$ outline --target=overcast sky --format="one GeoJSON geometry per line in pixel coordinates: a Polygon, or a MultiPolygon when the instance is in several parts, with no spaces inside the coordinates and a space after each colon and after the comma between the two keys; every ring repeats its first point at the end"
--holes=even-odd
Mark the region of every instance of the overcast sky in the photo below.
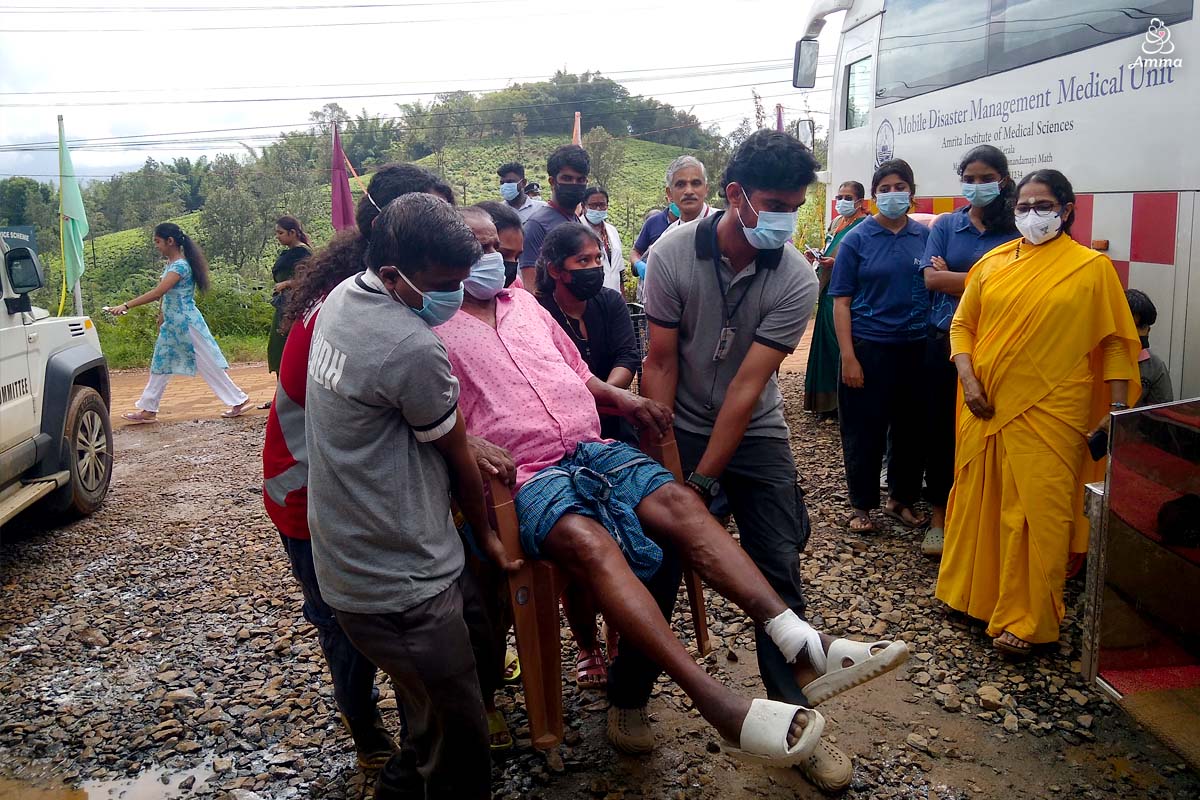
{"type": "MultiPolygon", "coordinates": [[[[738,0],[710,1],[612,0],[553,4],[538,0],[346,0],[55,0],[13,0],[0,7],[0,146],[56,140],[56,114],[63,114],[68,140],[259,126],[263,128],[214,135],[261,136],[306,123],[310,111],[335,100],[352,113],[396,114],[395,104],[453,89],[487,91],[513,82],[546,79],[556,70],[601,72],[626,85],[632,93],[654,96],[728,130],[753,111],[748,83],[755,86],[770,108],[782,101],[789,117],[802,116],[806,95],[790,86],[792,54],[806,0],[738,0]],[[251,102],[210,102],[253,98],[251,102]]],[[[233,143],[172,145],[134,151],[124,142],[107,151],[72,147],[75,169],[80,176],[104,176],[139,166],[149,155],[159,160],[241,149],[233,143]]],[[[57,174],[57,156],[51,152],[0,152],[0,177],[18,173],[48,180],[57,174]]],[[[817,125],[825,125],[830,98],[827,90],[806,96],[817,125]]],[[[822,38],[820,75],[831,73],[834,41],[832,24],[822,38]]]]}

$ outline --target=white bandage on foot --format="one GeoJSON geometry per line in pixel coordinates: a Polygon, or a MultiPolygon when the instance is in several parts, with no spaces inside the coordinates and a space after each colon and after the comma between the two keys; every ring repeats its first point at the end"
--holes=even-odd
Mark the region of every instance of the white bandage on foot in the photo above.
{"type": "Polygon", "coordinates": [[[800,653],[807,650],[809,660],[818,673],[824,673],[827,661],[819,633],[810,625],[798,617],[790,608],[766,622],[765,629],[768,635],[780,650],[789,664],[795,662],[800,653]]]}

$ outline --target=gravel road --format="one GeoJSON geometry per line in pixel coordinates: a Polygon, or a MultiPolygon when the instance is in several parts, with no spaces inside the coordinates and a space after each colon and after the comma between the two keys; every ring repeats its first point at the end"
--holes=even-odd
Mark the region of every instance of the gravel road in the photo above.
{"type": "MultiPolygon", "coordinates": [[[[252,417],[120,429],[112,495],[96,517],[55,530],[13,524],[4,530],[0,556],[0,798],[164,797],[369,798],[370,784],[354,765],[351,743],[336,721],[323,662],[275,533],[261,507],[259,454],[264,418],[252,417]]],[[[1026,665],[1013,666],[996,657],[977,626],[949,616],[931,596],[937,568],[918,553],[919,535],[895,530],[867,541],[839,528],[845,495],[836,425],[812,423],[799,412],[800,375],[785,375],[797,457],[816,529],[804,560],[815,623],[833,632],[908,639],[915,655],[904,668],[825,706],[829,735],[856,760],[856,778],[848,798],[1200,798],[1200,779],[1078,677],[1080,586],[1069,588],[1069,619],[1060,642],[1026,665]]],[[[792,771],[750,769],[717,752],[716,739],[672,682],[661,681],[651,705],[661,746],[643,761],[616,755],[603,739],[604,697],[567,687],[567,743],[548,758],[529,749],[519,692],[510,687],[500,701],[522,745],[495,769],[498,798],[813,798],[821,796],[792,771]]],[[[710,594],[710,619],[718,648],[704,662],[713,673],[749,694],[758,689],[752,635],[744,618],[710,594]]],[[[385,719],[395,727],[394,698],[383,684],[385,719]]]]}

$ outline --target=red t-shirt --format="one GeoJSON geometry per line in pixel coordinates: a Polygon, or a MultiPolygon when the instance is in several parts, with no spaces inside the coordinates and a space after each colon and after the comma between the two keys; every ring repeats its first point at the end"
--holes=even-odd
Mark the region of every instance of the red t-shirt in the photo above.
{"type": "Polygon", "coordinates": [[[268,417],[263,452],[263,500],[268,514],[279,531],[290,538],[310,539],[307,518],[307,494],[308,464],[305,434],[305,395],[309,347],[322,301],[316,304],[290,329],[281,359],[277,389],[268,417]]]}

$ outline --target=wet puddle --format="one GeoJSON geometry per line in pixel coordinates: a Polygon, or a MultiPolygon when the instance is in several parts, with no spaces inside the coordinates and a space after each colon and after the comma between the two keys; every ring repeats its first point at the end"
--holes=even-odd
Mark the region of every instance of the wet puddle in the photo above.
{"type": "Polygon", "coordinates": [[[62,784],[55,785],[52,778],[29,780],[0,777],[0,800],[159,800],[182,797],[186,792],[179,785],[191,777],[193,782],[188,788],[198,785],[214,774],[210,769],[201,767],[186,771],[150,771],[129,779],[105,781],[87,781],[77,788],[62,784]]]}

